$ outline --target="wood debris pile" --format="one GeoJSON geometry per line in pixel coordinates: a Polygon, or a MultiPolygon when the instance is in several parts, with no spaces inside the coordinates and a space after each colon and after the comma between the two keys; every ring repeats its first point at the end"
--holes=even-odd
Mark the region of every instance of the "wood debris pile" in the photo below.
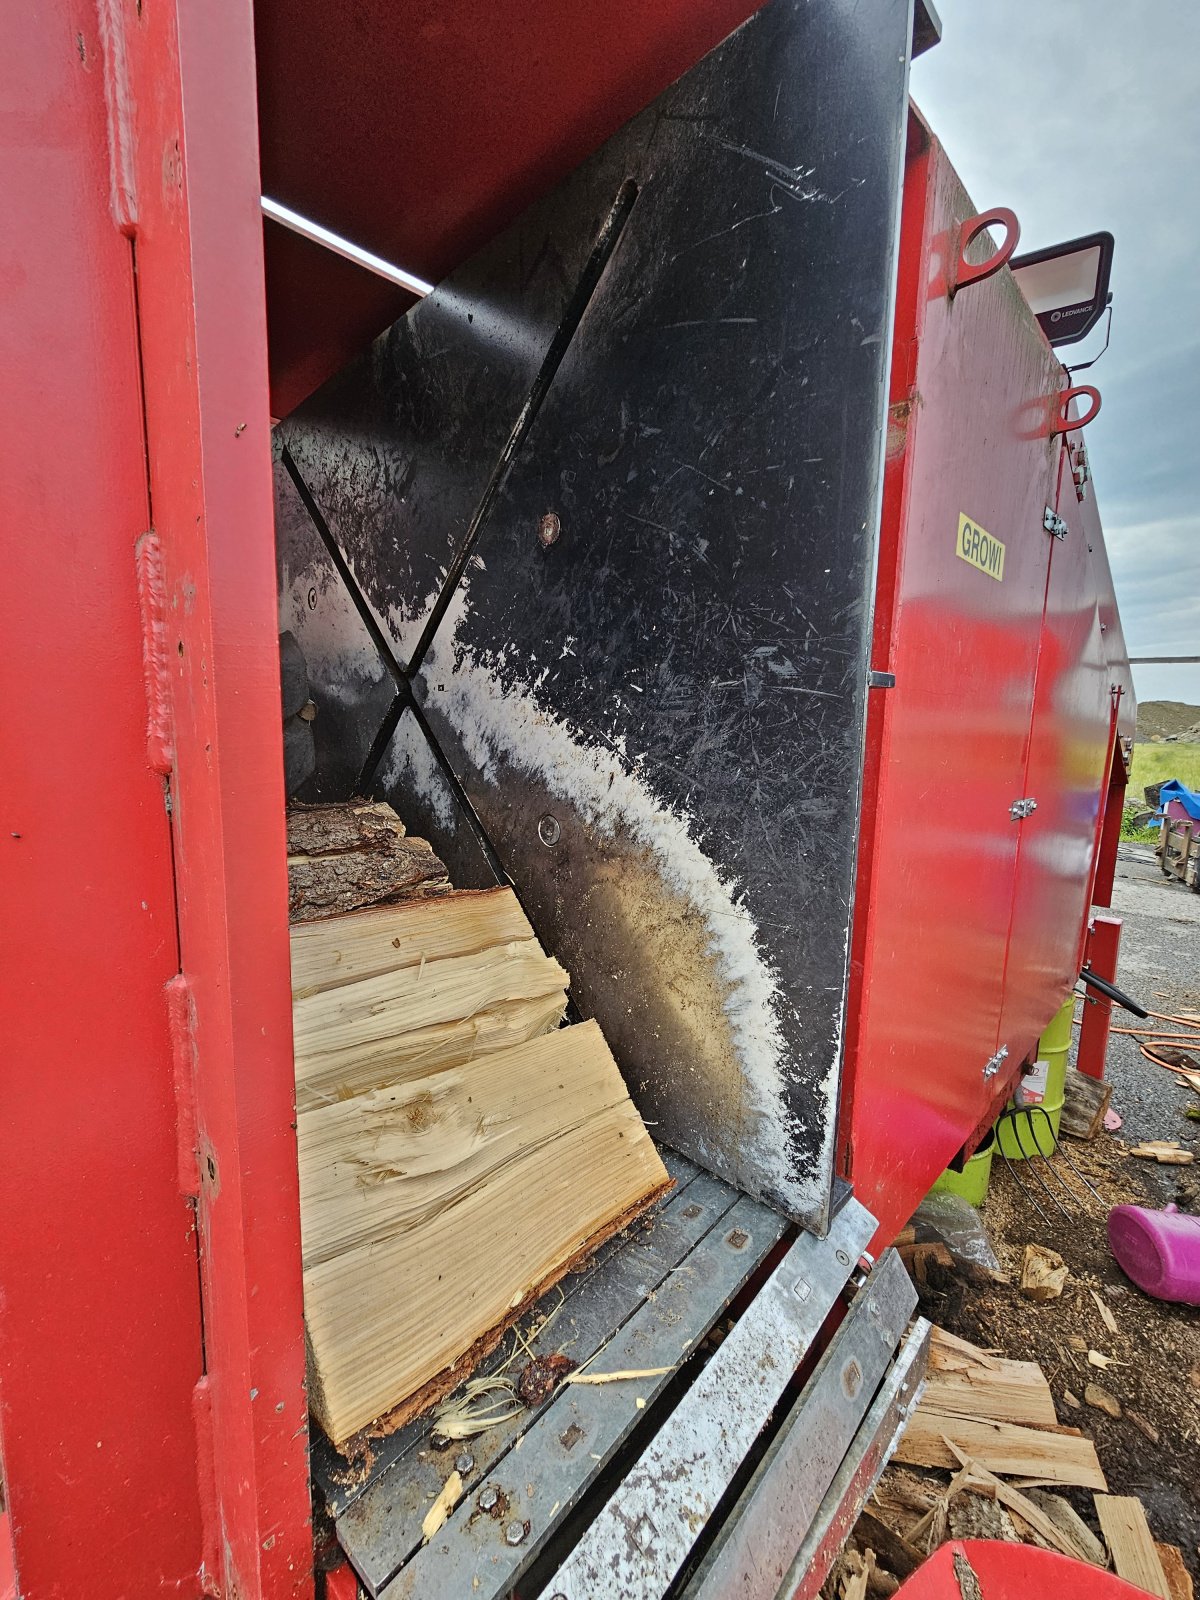
{"type": "Polygon", "coordinates": [[[866,1596],[890,1596],[933,1550],[949,1539],[989,1539],[1033,1544],[1115,1573],[1163,1600],[1192,1600],[1191,1584],[1178,1549],[1154,1542],[1140,1500],[1110,1494],[1094,1445],[1077,1429],[1059,1424],[1050,1388],[1037,1362],[1009,1360],[935,1327],[932,1334],[928,1381],[894,1456],[822,1589],[826,1600],[866,1600],[866,1596]],[[1064,1488],[1088,1490],[1098,1533],[1062,1493],[1064,1488]],[[950,1472],[948,1481],[928,1468],[950,1472]]]}

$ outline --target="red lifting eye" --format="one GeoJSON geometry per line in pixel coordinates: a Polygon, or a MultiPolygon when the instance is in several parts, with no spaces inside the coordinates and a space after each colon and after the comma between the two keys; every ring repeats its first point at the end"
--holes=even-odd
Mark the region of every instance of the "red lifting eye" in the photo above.
{"type": "Polygon", "coordinates": [[[1095,418],[1101,407],[1101,394],[1093,385],[1080,385],[1061,391],[1055,399],[1049,432],[1053,435],[1083,428],[1095,418]],[[1090,406],[1081,417],[1072,419],[1069,414],[1071,401],[1085,396],[1090,402],[1090,406]]]}
{"type": "Polygon", "coordinates": [[[1008,207],[996,207],[966,219],[959,228],[957,256],[949,289],[951,297],[962,288],[991,276],[1007,263],[1019,242],[1020,226],[1015,213],[1008,207]],[[981,263],[973,264],[966,261],[966,253],[976,238],[990,227],[1002,227],[1006,230],[1003,242],[994,254],[981,263]]]}

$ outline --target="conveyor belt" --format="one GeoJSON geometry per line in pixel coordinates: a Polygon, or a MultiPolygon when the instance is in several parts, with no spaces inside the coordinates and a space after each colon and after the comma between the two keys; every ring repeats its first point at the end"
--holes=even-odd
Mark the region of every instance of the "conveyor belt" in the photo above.
{"type": "MultiPolygon", "coordinates": [[[[335,1519],[338,1539],[368,1594],[391,1600],[500,1600],[519,1584],[522,1595],[661,1597],[691,1575],[697,1600],[720,1593],[749,1547],[762,1570],[754,1585],[735,1591],[772,1600],[789,1562],[873,1401],[885,1388],[916,1297],[898,1260],[890,1255],[861,1283],[849,1314],[805,1385],[795,1375],[853,1274],[874,1229],[873,1218],[852,1199],[839,1213],[826,1240],[792,1232],[784,1218],[675,1156],[667,1159],[678,1188],[657,1208],[544,1299],[520,1326],[535,1356],[560,1351],[593,1372],[666,1368],[666,1372],[633,1381],[561,1387],[548,1402],[469,1441],[436,1447],[426,1419],[372,1444],[370,1464],[340,1463],[324,1445],[314,1451],[314,1476],[335,1519]],[[421,1523],[434,1497],[454,1469],[463,1477],[464,1497],[434,1540],[422,1545],[421,1523]],[[794,1476],[803,1462],[798,1508],[794,1476]]],[[[514,1354],[511,1333],[481,1370],[495,1370],[514,1354]]],[[[906,1371],[924,1350],[913,1348],[906,1371]]]]}

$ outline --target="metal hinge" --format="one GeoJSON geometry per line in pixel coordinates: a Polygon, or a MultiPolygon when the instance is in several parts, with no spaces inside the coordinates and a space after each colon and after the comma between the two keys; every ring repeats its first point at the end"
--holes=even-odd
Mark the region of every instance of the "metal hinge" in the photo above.
{"type": "Polygon", "coordinates": [[[1081,502],[1086,498],[1087,491],[1086,486],[1090,478],[1090,468],[1087,457],[1085,446],[1081,443],[1075,449],[1073,457],[1073,476],[1076,488],[1077,499],[1081,502]]]}
{"type": "Polygon", "coordinates": [[[1037,810],[1038,804],[1035,798],[1028,797],[1015,800],[1010,807],[1010,816],[1012,820],[1017,821],[1027,818],[1037,810]]]}
{"type": "Polygon", "coordinates": [[[1043,524],[1043,529],[1057,539],[1064,539],[1068,531],[1068,525],[1065,520],[1056,513],[1048,504],[1044,509],[1043,524]]]}
{"type": "Polygon", "coordinates": [[[984,1080],[994,1078],[1000,1071],[1009,1054],[1008,1046],[1004,1045],[988,1060],[983,1069],[984,1080]]]}

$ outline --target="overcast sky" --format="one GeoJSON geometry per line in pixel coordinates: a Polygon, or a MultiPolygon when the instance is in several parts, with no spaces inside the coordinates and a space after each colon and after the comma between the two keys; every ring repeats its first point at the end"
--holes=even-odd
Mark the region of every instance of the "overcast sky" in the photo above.
{"type": "MultiPolygon", "coordinates": [[[[1093,381],[1103,394],[1103,409],[1086,436],[1130,654],[1200,654],[1200,93],[1200,3],[1184,0],[935,0],[944,24],[942,42],[913,65],[912,91],[979,207],[1008,203],[1022,222],[1020,250],[1033,249],[1105,228],[1115,234],[1113,331],[1109,351],[1079,382],[1093,381]]],[[[1138,698],[1200,701],[1200,666],[1135,667],[1138,698]]],[[[1086,342],[1059,351],[1068,362],[1088,359],[1102,344],[1102,326],[1086,342]]]]}

